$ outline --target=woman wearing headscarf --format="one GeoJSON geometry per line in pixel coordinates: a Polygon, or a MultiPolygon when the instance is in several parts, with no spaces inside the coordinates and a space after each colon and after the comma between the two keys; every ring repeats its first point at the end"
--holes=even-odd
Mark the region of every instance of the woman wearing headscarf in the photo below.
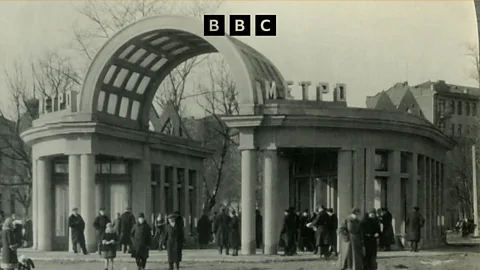
{"type": "Polygon", "coordinates": [[[362,229],[364,236],[365,255],[364,264],[364,270],[375,270],[378,268],[376,258],[377,260],[377,239],[379,239],[381,232],[380,223],[376,215],[376,210],[374,209],[367,214],[362,222],[362,229]]]}
{"type": "Polygon", "coordinates": [[[2,241],[2,262],[0,265],[1,268],[5,270],[12,270],[18,268],[18,263],[17,250],[19,247],[18,243],[15,239],[15,236],[13,230],[13,222],[12,218],[7,218],[4,222],[2,226],[2,231],[1,235],[2,241]]]}
{"type": "Polygon", "coordinates": [[[177,270],[180,268],[180,263],[182,260],[182,250],[184,237],[184,233],[182,224],[178,221],[178,217],[176,214],[168,215],[168,223],[165,228],[165,239],[167,248],[167,252],[169,267],[170,270],[174,270],[174,265],[177,270]]]}
{"type": "Polygon", "coordinates": [[[114,260],[116,257],[117,246],[118,236],[113,227],[113,223],[107,223],[105,231],[102,235],[101,248],[102,253],[103,257],[105,260],[105,270],[108,270],[110,264],[112,270],[114,269],[114,260]]]}
{"type": "Polygon", "coordinates": [[[338,234],[339,234],[341,241],[339,259],[339,264],[340,269],[345,270],[363,270],[364,249],[363,234],[360,221],[361,217],[361,212],[359,208],[354,208],[351,212],[351,214],[345,218],[343,222],[339,224],[338,234]]]}
{"type": "Polygon", "coordinates": [[[146,222],[144,214],[141,212],[138,218],[138,222],[134,226],[131,231],[131,236],[133,244],[132,257],[135,258],[139,270],[144,270],[146,266],[147,260],[149,256],[149,248],[151,244],[151,238],[152,238],[150,226],[146,222]]]}

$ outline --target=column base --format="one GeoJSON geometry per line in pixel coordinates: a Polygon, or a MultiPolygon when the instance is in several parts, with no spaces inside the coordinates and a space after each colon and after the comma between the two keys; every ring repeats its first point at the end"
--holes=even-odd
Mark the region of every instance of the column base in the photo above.
{"type": "Polygon", "coordinates": [[[276,244],[275,246],[265,246],[264,249],[264,255],[277,255],[278,252],[276,244]]]}
{"type": "Polygon", "coordinates": [[[244,255],[255,255],[256,253],[256,241],[254,240],[246,244],[243,244],[242,242],[241,254],[244,255]]]}

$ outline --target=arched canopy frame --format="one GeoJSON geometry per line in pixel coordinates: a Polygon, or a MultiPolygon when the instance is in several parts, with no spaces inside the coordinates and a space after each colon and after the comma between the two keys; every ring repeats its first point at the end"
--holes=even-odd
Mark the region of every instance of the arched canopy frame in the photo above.
{"type": "Polygon", "coordinates": [[[163,80],[179,65],[189,59],[204,54],[217,52],[221,54],[229,66],[236,84],[239,104],[252,106],[263,103],[264,92],[266,82],[275,82],[280,94],[285,92],[284,78],[272,62],[253,48],[234,38],[227,36],[213,37],[203,36],[203,24],[194,18],[175,16],[157,16],[140,20],[122,29],[106,42],[93,60],[87,73],[81,93],[79,107],[82,112],[92,113],[98,121],[141,129],[148,128],[150,112],[155,94],[163,80]]]}

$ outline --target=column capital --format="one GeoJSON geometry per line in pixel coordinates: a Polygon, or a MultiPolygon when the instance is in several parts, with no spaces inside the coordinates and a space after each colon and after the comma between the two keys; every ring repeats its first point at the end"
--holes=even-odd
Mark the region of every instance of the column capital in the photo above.
{"type": "Polygon", "coordinates": [[[252,150],[256,149],[255,138],[255,128],[239,128],[239,133],[240,131],[239,138],[239,143],[238,150],[252,150]]]}

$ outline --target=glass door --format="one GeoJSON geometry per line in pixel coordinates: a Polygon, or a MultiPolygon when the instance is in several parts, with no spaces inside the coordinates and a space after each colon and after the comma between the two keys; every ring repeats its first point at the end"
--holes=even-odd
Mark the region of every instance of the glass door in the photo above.
{"type": "Polygon", "coordinates": [[[127,183],[111,183],[109,187],[110,191],[110,216],[112,219],[116,218],[116,213],[123,213],[125,210],[130,204],[130,199],[129,188],[127,183]]]}

